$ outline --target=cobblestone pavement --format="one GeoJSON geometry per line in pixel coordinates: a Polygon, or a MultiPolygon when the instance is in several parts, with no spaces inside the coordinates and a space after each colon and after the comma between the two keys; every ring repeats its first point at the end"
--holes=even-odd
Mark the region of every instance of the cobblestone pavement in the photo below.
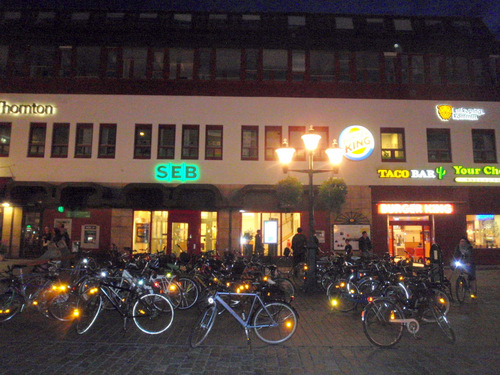
{"type": "Polygon", "coordinates": [[[418,340],[405,331],[402,339],[393,349],[380,349],[371,345],[363,333],[359,312],[341,313],[329,309],[325,294],[299,294],[293,304],[300,315],[298,328],[292,339],[278,346],[266,345],[254,336],[248,346],[244,332],[227,313],[219,316],[211,333],[200,348],[191,349],[188,344],[190,329],[198,315],[199,310],[177,311],[172,328],[160,335],[145,335],[130,321],[127,331],[123,331],[123,321],[115,311],[105,311],[86,335],[77,335],[73,326],[45,318],[32,309],[0,325],[0,374],[245,374],[417,374],[498,374],[500,366],[500,269],[478,270],[479,297],[476,303],[463,305],[453,304],[448,315],[457,337],[455,344],[449,344],[436,324],[422,325],[418,340]]]}

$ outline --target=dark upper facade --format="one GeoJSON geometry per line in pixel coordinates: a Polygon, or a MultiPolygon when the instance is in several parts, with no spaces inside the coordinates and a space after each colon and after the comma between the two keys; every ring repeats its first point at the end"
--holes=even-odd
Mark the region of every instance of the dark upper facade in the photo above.
{"type": "Polygon", "coordinates": [[[259,96],[349,98],[482,100],[497,101],[500,97],[500,44],[478,17],[421,17],[317,14],[263,13],[201,13],[158,11],[49,10],[11,8],[0,9],[0,83],[4,92],[183,95],[259,96]]]}

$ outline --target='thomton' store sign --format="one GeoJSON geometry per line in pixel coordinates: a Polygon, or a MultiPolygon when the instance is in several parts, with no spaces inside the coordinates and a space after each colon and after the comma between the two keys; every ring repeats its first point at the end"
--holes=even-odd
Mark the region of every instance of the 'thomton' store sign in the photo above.
{"type": "Polygon", "coordinates": [[[40,104],[36,103],[28,104],[12,104],[5,101],[0,101],[0,115],[31,115],[46,116],[55,115],[56,111],[56,107],[52,105],[40,104]]]}

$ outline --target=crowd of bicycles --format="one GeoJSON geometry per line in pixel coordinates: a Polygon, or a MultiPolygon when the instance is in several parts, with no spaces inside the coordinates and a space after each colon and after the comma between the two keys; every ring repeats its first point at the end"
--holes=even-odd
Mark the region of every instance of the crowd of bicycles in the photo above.
{"type": "MultiPolygon", "coordinates": [[[[251,331],[264,342],[274,344],[286,341],[295,333],[299,316],[292,305],[297,289],[309,285],[307,265],[301,264],[283,273],[284,268],[265,262],[259,258],[231,258],[221,259],[209,253],[183,258],[159,253],[151,254],[114,253],[104,258],[96,259],[89,254],[82,254],[69,269],[61,269],[61,261],[49,261],[28,271],[26,264],[11,266],[0,278],[0,323],[6,322],[29,307],[35,308],[46,317],[65,322],[73,322],[79,335],[89,331],[104,310],[115,310],[123,319],[123,329],[131,319],[138,329],[147,334],[159,334],[171,328],[176,310],[199,309],[199,318],[192,328],[189,340],[191,347],[197,347],[206,339],[218,315],[226,311],[243,327],[249,341],[251,331]]],[[[470,280],[460,263],[456,265],[457,275],[454,294],[450,282],[444,275],[442,264],[416,269],[412,263],[404,260],[396,262],[393,258],[376,259],[346,258],[337,255],[329,257],[317,263],[314,284],[325,291],[331,308],[340,312],[349,312],[359,308],[364,332],[369,341],[378,347],[390,347],[399,342],[405,329],[416,336],[422,324],[436,323],[450,342],[455,342],[455,335],[447,316],[454,295],[460,303],[475,296],[474,282],[470,280]]]]}
{"type": "Polygon", "coordinates": [[[190,339],[191,346],[196,347],[206,338],[217,315],[226,310],[245,328],[245,332],[254,331],[259,339],[268,343],[283,342],[292,336],[297,326],[298,315],[290,304],[295,297],[295,288],[290,280],[279,276],[277,267],[255,259],[221,260],[210,254],[189,257],[183,261],[170,255],[117,253],[98,260],[88,254],[75,259],[71,268],[61,269],[61,261],[52,261],[36,266],[29,273],[26,265],[10,266],[0,279],[0,323],[8,321],[29,307],[35,308],[46,317],[66,322],[73,322],[79,335],[89,331],[104,310],[116,310],[123,319],[123,328],[127,329],[127,321],[132,320],[139,330],[147,334],[159,334],[169,329],[172,324],[176,310],[186,310],[195,307],[201,310],[201,318],[194,327],[190,339]]]}

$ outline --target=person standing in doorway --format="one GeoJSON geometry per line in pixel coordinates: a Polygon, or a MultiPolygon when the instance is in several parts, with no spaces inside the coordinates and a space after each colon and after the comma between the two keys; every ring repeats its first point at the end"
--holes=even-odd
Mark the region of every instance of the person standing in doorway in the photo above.
{"type": "Polygon", "coordinates": [[[259,228],[256,232],[255,239],[255,254],[260,257],[263,257],[264,253],[264,247],[262,238],[262,234],[260,229],[259,228]]]}
{"type": "Polygon", "coordinates": [[[371,257],[372,251],[372,243],[369,237],[368,236],[366,231],[363,231],[361,236],[358,241],[359,243],[359,249],[361,252],[363,258],[367,258],[371,257]]]}
{"type": "Polygon", "coordinates": [[[302,232],[302,228],[299,227],[296,234],[293,236],[292,240],[293,262],[292,267],[295,274],[297,272],[296,268],[298,264],[304,261],[305,256],[306,252],[307,240],[306,236],[302,232]]]}

